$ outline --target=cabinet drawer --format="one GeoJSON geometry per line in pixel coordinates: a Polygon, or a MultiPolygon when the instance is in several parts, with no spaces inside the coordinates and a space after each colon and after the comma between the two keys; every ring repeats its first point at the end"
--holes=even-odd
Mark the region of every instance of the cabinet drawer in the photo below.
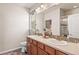
{"type": "Polygon", "coordinates": [[[55,49],[45,45],[45,51],[50,55],[55,55],[55,49]]]}
{"type": "Polygon", "coordinates": [[[38,47],[44,50],[44,44],[43,44],[39,42],[38,43],[38,47]]]}
{"type": "Polygon", "coordinates": [[[43,50],[39,48],[38,49],[38,55],[48,55],[47,52],[46,52],[43,50]]]}
{"type": "Polygon", "coordinates": [[[56,50],[56,55],[66,55],[66,54],[60,51],[56,50]]]}
{"type": "Polygon", "coordinates": [[[33,40],[33,44],[36,45],[37,45],[37,41],[33,40]]]}

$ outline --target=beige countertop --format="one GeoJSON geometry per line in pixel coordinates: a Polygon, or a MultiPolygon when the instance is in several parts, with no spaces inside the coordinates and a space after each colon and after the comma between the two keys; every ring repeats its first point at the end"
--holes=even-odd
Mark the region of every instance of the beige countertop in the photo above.
{"type": "MultiPolygon", "coordinates": [[[[55,38],[49,38],[47,39],[42,37],[42,36],[35,35],[31,35],[27,37],[34,39],[32,40],[34,40],[38,41],[51,47],[59,50],[67,54],[72,55],[79,55],[79,43],[75,43],[67,42],[67,44],[65,45],[55,45],[49,42],[49,41],[54,39],[55,38]]],[[[52,42],[53,42],[54,41],[52,41],[52,42]]]]}

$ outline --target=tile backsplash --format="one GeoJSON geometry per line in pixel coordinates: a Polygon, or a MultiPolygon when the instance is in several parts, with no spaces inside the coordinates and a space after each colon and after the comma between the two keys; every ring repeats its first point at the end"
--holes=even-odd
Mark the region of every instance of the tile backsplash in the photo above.
{"type": "Polygon", "coordinates": [[[52,37],[58,40],[62,40],[74,43],[79,43],[79,38],[74,38],[70,37],[68,38],[64,36],[62,36],[52,35],[52,37]]]}

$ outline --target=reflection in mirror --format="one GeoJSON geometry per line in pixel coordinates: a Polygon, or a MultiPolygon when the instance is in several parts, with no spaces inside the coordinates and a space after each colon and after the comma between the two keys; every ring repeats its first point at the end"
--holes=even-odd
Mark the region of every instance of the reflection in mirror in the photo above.
{"type": "Polygon", "coordinates": [[[46,27],[47,29],[51,29],[51,20],[46,20],[46,27]]]}
{"type": "Polygon", "coordinates": [[[31,35],[35,34],[36,30],[36,15],[33,11],[31,14],[30,12],[30,32],[29,30],[30,34],[31,35]]]}
{"type": "Polygon", "coordinates": [[[48,20],[46,20],[45,23],[46,34],[49,36],[53,35],[52,34],[51,28],[52,22],[52,20],[50,19],[48,20]]]}
{"type": "MultiPolygon", "coordinates": [[[[35,33],[33,34],[37,33],[43,33],[44,29],[43,31],[44,28],[48,31],[49,28],[50,30],[49,31],[51,31],[53,36],[56,35],[57,36],[61,36],[59,37],[64,36],[68,38],[68,36],[71,37],[75,37],[75,38],[79,37],[79,33],[78,35],[79,32],[77,28],[78,28],[78,23],[77,22],[79,18],[78,19],[79,15],[76,16],[73,14],[76,14],[78,12],[79,13],[78,11],[79,9],[79,8],[75,8],[74,10],[73,9],[72,7],[71,10],[63,9],[66,7],[62,8],[64,7],[58,8],[53,9],[53,7],[49,8],[48,9],[41,12],[37,14],[37,12],[35,15],[35,13],[31,15],[31,21],[30,19],[31,23],[31,30],[30,28],[31,32],[35,33]],[[51,27],[51,23],[52,21],[52,25],[51,27]],[[76,18],[77,21],[75,21],[76,18]],[[74,16],[70,16],[73,15],[74,15],[74,16]],[[75,11],[75,12],[73,11],[76,10],[75,11]],[[73,20],[73,22],[71,21],[73,20]],[[46,11],[48,12],[45,12],[46,11]],[[72,22],[72,25],[71,23],[72,22]]],[[[66,8],[70,5],[67,6],[66,4],[67,7],[66,8]]]]}
{"type": "Polygon", "coordinates": [[[44,27],[44,17],[43,13],[36,13],[35,11],[31,13],[30,16],[30,34],[34,35],[32,34],[36,35],[34,34],[38,35],[42,35],[44,27]]]}
{"type": "Polygon", "coordinates": [[[36,34],[38,35],[42,35],[44,27],[44,14],[42,13],[36,13],[36,34]]]}
{"type": "Polygon", "coordinates": [[[64,35],[62,34],[67,35],[67,41],[72,42],[79,42],[79,21],[78,23],[79,19],[79,11],[78,13],[79,8],[75,8],[75,9],[68,10],[64,9],[65,10],[61,9],[60,12],[61,16],[60,14],[61,18],[60,23],[61,24],[60,27],[60,34],[62,35],[64,35]],[[75,12],[74,13],[74,11],[75,11],[75,12]]]}
{"type": "Polygon", "coordinates": [[[61,19],[60,26],[60,35],[66,36],[67,38],[68,32],[68,23],[67,18],[63,18],[65,19],[61,19]]]}
{"type": "Polygon", "coordinates": [[[74,15],[69,15],[68,18],[68,26],[69,32],[69,36],[75,38],[79,38],[79,14],[72,14],[74,15]]]}
{"type": "Polygon", "coordinates": [[[65,11],[62,9],[60,9],[60,36],[64,36],[67,37],[69,33],[68,32],[68,18],[66,14],[65,16],[65,11]]]}

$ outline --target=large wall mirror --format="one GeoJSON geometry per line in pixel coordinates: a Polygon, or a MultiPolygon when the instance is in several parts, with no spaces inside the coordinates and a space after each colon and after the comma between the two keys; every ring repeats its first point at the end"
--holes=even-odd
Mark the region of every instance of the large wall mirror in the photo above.
{"type": "Polygon", "coordinates": [[[29,20],[30,24],[29,30],[30,28],[29,33],[30,35],[34,35],[36,32],[36,14],[33,12],[31,12],[30,15],[30,22],[29,20]]]}
{"type": "Polygon", "coordinates": [[[30,34],[33,34],[31,35],[35,34],[34,35],[40,33],[41,35],[43,32],[43,31],[45,24],[44,26],[45,21],[44,23],[44,17],[43,13],[39,13],[33,12],[34,13],[30,14],[30,34]]]}
{"type": "MultiPolygon", "coordinates": [[[[79,38],[79,22],[78,24],[79,18],[79,10],[78,12],[79,8],[77,8],[73,9],[73,8],[69,10],[67,9],[63,9],[63,7],[60,8],[54,8],[56,9],[50,8],[52,9],[49,8],[46,14],[45,12],[43,15],[43,12],[36,14],[32,15],[31,23],[32,27],[31,25],[32,28],[31,28],[33,32],[37,32],[38,31],[40,33],[42,33],[44,28],[50,29],[50,27],[53,35],[57,35],[61,36],[64,35],[62,36],[68,37],[69,36],[70,37],[79,38]]],[[[67,4],[65,4],[65,6],[70,6],[67,4]]]]}

